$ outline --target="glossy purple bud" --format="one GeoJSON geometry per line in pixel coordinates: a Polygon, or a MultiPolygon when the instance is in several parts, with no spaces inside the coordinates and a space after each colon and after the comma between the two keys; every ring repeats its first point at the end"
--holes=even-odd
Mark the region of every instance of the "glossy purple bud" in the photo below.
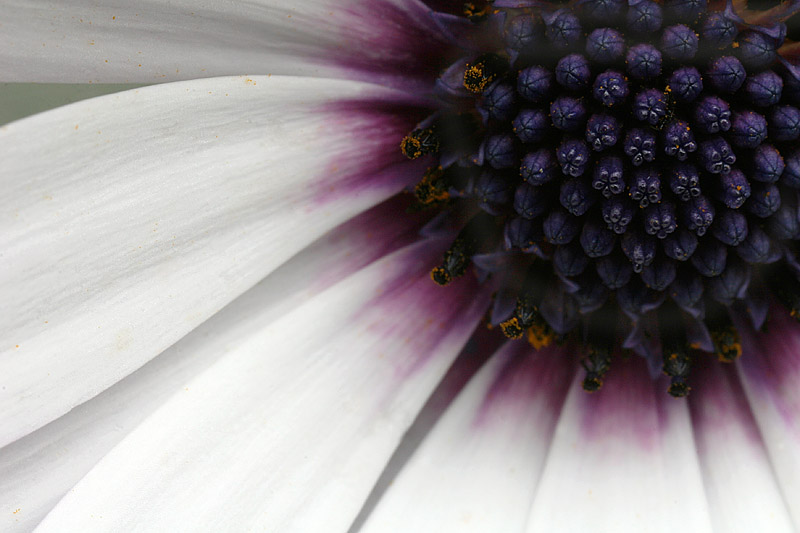
{"type": "Polygon", "coordinates": [[[550,212],[544,220],[543,227],[545,237],[551,244],[565,244],[570,242],[577,236],[581,229],[580,219],[572,215],[563,209],[557,208],[550,212]]]}
{"type": "Polygon", "coordinates": [[[532,47],[541,41],[543,30],[540,19],[528,14],[523,14],[515,17],[510,20],[505,29],[505,42],[507,47],[512,50],[521,51],[532,47]]]}
{"type": "Polygon", "coordinates": [[[658,125],[666,116],[668,112],[666,98],[663,92],[656,89],[647,89],[635,94],[632,110],[634,117],[639,120],[646,122],[653,126],[658,125]]]}
{"type": "Polygon", "coordinates": [[[586,140],[594,151],[602,151],[612,147],[617,143],[619,134],[621,132],[621,128],[617,119],[610,115],[600,114],[596,114],[591,116],[588,122],[586,130],[586,140]]]}
{"type": "Polygon", "coordinates": [[[715,217],[714,225],[713,223],[711,230],[714,237],[721,242],[730,246],[736,246],[742,242],[746,237],[748,233],[748,226],[746,217],[738,211],[725,209],[715,217]]]}
{"type": "Polygon", "coordinates": [[[719,177],[718,187],[715,192],[718,199],[728,207],[732,209],[737,209],[742,206],[749,197],[751,193],[751,188],[749,183],[743,172],[738,169],[733,169],[732,171],[719,177]]]}
{"type": "Polygon", "coordinates": [[[644,268],[641,273],[642,281],[649,287],[655,290],[660,291],[666,290],[675,280],[677,273],[676,265],[674,261],[667,258],[661,257],[654,260],[652,264],[644,268]]]}
{"type": "Polygon", "coordinates": [[[753,157],[752,169],[748,176],[754,180],[769,183],[774,183],[780,178],[785,168],[785,162],[779,151],[772,146],[767,144],[763,144],[754,150],[753,157]]]}
{"type": "Polygon", "coordinates": [[[587,87],[591,79],[591,72],[589,62],[583,55],[577,54],[570,54],[561,58],[558,62],[555,68],[555,73],[556,81],[563,87],[569,90],[577,91],[587,87]]]}
{"type": "Polygon", "coordinates": [[[733,301],[742,297],[749,284],[752,272],[750,266],[735,258],[731,258],[723,272],[718,276],[708,282],[709,287],[708,292],[711,297],[724,305],[732,305],[733,301]]]}
{"type": "Polygon", "coordinates": [[[514,208],[517,213],[524,218],[531,219],[535,218],[544,214],[550,206],[550,195],[540,187],[534,186],[527,183],[522,183],[517,188],[514,197],[514,208]]]}
{"type": "Polygon", "coordinates": [[[751,195],[744,207],[750,213],[760,218],[766,218],[772,215],[779,209],[781,202],[780,193],[778,187],[773,184],[767,183],[753,183],[751,186],[752,190],[751,195]]]}
{"type": "Polygon", "coordinates": [[[800,189],[800,149],[795,149],[785,160],[785,168],[780,179],[781,183],[792,188],[800,189]]]}
{"type": "Polygon", "coordinates": [[[473,190],[473,195],[477,198],[480,208],[492,215],[499,215],[502,211],[503,206],[509,203],[513,194],[513,188],[509,181],[504,176],[492,171],[484,171],[478,179],[473,190]]]}
{"type": "Polygon", "coordinates": [[[602,23],[606,23],[611,22],[618,18],[624,12],[627,3],[623,0],[589,0],[582,3],[584,13],[588,19],[602,23]]]}
{"type": "Polygon", "coordinates": [[[777,261],[781,256],[780,251],[770,238],[768,234],[757,225],[753,225],[749,230],[747,238],[741,244],[735,248],[736,254],[745,261],[752,264],[765,264],[777,261]]]}
{"type": "Polygon", "coordinates": [[[629,48],[626,55],[627,71],[634,78],[641,80],[648,80],[659,76],[661,72],[662,59],[660,51],[650,44],[642,43],[633,46],[629,48]]]}
{"type": "Polygon", "coordinates": [[[574,44],[582,36],[582,28],[578,17],[568,9],[560,9],[555,12],[544,16],[546,29],[546,36],[555,47],[563,49],[567,48],[574,44]]]}
{"type": "Polygon", "coordinates": [[[511,220],[505,224],[504,231],[504,242],[506,250],[517,250],[528,251],[542,240],[541,225],[534,221],[519,217],[511,220]]]}
{"type": "Polygon", "coordinates": [[[483,95],[481,107],[491,119],[495,120],[504,121],[510,120],[514,115],[516,111],[516,101],[517,97],[515,87],[509,83],[503,82],[496,82],[487,88],[483,95]]]}
{"type": "Polygon", "coordinates": [[[623,35],[619,31],[609,28],[597,28],[588,35],[586,42],[586,54],[590,59],[599,63],[610,63],[615,62],[622,58],[625,50],[625,43],[623,35]]]}
{"type": "Polygon", "coordinates": [[[663,239],[676,230],[677,226],[677,218],[674,205],[670,203],[660,203],[651,205],[645,209],[643,222],[646,233],[655,236],[660,239],[663,239]]]}
{"type": "Polygon", "coordinates": [[[595,194],[586,180],[578,178],[572,178],[565,181],[561,184],[559,199],[562,206],[574,216],[579,217],[583,215],[596,200],[595,194]]]}
{"type": "Polygon", "coordinates": [[[683,201],[688,201],[689,199],[700,195],[701,191],[699,184],[699,174],[697,169],[694,165],[686,163],[679,163],[669,172],[669,182],[670,188],[677,197],[683,201]]]}
{"type": "Polygon", "coordinates": [[[699,38],[692,29],[682,23],[664,28],[661,39],[661,51],[668,57],[677,61],[687,61],[691,59],[696,55],[699,45],[699,38]]]}
{"type": "Polygon", "coordinates": [[[704,283],[702,279],[696,272],[685,271],[678,275],[670,286],[669,290],[670,296],[679,306],[690,313],[694,310],[698,309],[702,304],[702,300],[704,289],[704,283]]]}
{"type": "Polygon", "coordinates": [[[638,203],[640,208],[644,208],[653,203],[661,202],[661,186],[659,174],[653,167],[641,169],[636,169],[633,174],[630,184],[629,195],[631,199],[638,203]]]}
{"type": "Polygon", "coordinates": [[[695,126],[700,132],[709,134],[728,131],[731,126],[731,113],[729,104],[720,98],[715,96],[706,96],[696,104],[694,110],[695,126]]]}
{"type": "Polygon", "coordinates": [[[767,122],[764,116],[752,111],[742,111],[744,112],[734,113],[730,132],[728,137],[734,146],[748,148],[755,148],[761,144],[767,137],[767,122]]]}
{"type": "Polygon", "coordinates": [[[739,47],[738,48],[739,56],[742,62],[747,68],[756,69],[761,69],[766,68],[775,63],[778,58],[777,50],[778,44],[775,39],[771,38],[762,32],[753,30],[746,30],[740,33],[738,40],[739,47]]]}
{"type": "Polygon", "coordinates": [[[701,31],[701,35],[704,43],[718,49],[724,48],[731,45],[734,41],[738,33],[738,29],[736,23],[723,12],[713,12],[708,14],[702,24],[701,31]]]}
{"type": "Polygon", "coordinates": [[[713,221],[715,213],[714,206],[702,195],[688,201],[682,205],[682,217],[683,226],[700,236],[704,235],[706,231],[713,221]]]}
{"type": "Polygon", "coordinates": [[[663,20],[662,10],[659,4],[651,0],[630,1],[627,16],[627,25],[629,30],[635,33],[646,34],[656,33],[661,27],[663,20]]]}
{"type": "Polygon", "coordinates": [[[691,263],[700,275],[707,277],[719,276],[725,268],[727,257],[727,246],[714,239],[707,239],[699,245],[690,259],[691,263]]]}
{"type": "Polygon", "coordinates": [[[634,166],[639,166],[644,163],[653,161],[656,154],[657,143],[655,134],[651,131],[637,128],[634,128],[629,130],[624,141],[623,146],[625,154],[629,156],[634,166]]]}
{"type": "Polygon", "coordinates": [[[777,104],[780,100],[783,88],[783,81],[780,76],[770,69],[747,77],[743,89],[747,102],[760,107],[766,107],[777,104]]]}
{"type": "Polygon", "coordinates": [[[571,243],[569,244],[557,246],[553,254],[553,265],[557,272],[567,277],[580,275],[583,272],[590,261],[584,252],[582,247],[577,243],[571,243]]]}
{"type": "Polygon", "coordinates": [[[623,252],[631,263],[633,267],[634,272],[640,273],[643,268],[651,264],[655,257],[657,249],[657,243],[655,238],[645,235],[642,231],[635,230],[626,232],[623,236],[621,244],[623,252]]]}
{"type": "Polygon", "coordinates": [[[484,154],[485,162],[495,169],[511,168],[517,164],[517,157],[514,137],[506,133],[489,136],[486,140],[484,154]]]}
{"type": "Polygon", "coordinates": [[[707,11],[707,0],[665,0],[664,5],[665,12],[668,16],[686,23],[691,23],[698,19],[703,14],[707,11]]]}
{"type": "Polygon", "coordinates": [[[685,261],[689,259],[696,249],[698,244],[698,240],[694,233],[685,229],[679,229],[666,237],[662,242],[662,246],[665,254],[669,257],[678,261],[685,261]]]}
{"type": "Polygon", "coordinates": [[[771,140],[778,141],[794,141],[800,138],[800,111],[797,107],[787,105],[774,108],[770,114],[769,125],[769,133],[771,140]]]}
{"type": "Polygon", "coordinates": [[[699,159],[705,170],[713,174],[727,173],[731,171],[731,167],[736,161],[736,157],[728,143],[721,137],[714,137],[701,143],[699,153],[699,159]]]}
{"type": "Polygon", "coordinates": [[[609,198],[613,195],[621,194],[625,190],[624,171],[623,161],[619,157],[613,156],[606,156],[601,159],[595,167],[593,173],[592,187],[601,193],[605,198],[609,198]]]}
{"type": "Polygon", "coordinates": [[[608,288],[614,290],[619,289],[627,285],[631,278],[633,271],[633,267],[626,257],[618,252],[601,258],[597,260],[595,265],[596,271],[602,282],[608,288]]]}
{"type": "Polygon", "coordinates": [[[533,185],[541,185],[548,182],[554,178],[558,168],[556,160],[551,150],[544,148],[527,154],[523,157],[520,169],[520,174],[524,181],[533,185]]]}
{"type": "Polygon", "coordinates": [[[595,80],[593,86],[592,93],[595,99],[607,106],[611,106],[618,105],[624,102],[629,93],[628,83],[623,74],[618,71],[612,70],[608,70],[598,75],[595,80]]]}
{"type": "Polygon", "coordinates": [[[687,122],[680,120],[673,120],[665,127],[663,133],[664,151],[668,156],[676,157],[679,161],[683,161],[687,159],[689,155],[697,150],[698,146],[690,127],[687,122]]]}
{"type": "Polygon", "coordinates": [[[616,239],[616,235],[605,227],[593,220],[589,220],[584,225],[580,238],[580,243],[587,256],[591,258],[596,258],[606,256],[612,252],[616,239]]]}
{"type": "Polygon", "coordinates": [[[554,83],[554,77],[551,71],[541,66],[532,66],[521,70],[517,78],[517,92],[525,99],[536,103],[544,101],[549,97],[553,89],[554,83]]]}
{"type": "Polygon", "coordinates": [[[731,94],[736,92],[741,87],[745,80],[746,76],[746,72],[743,66],[739,60],[732,56],[722,56],[712,61],[706,73],[706,79],[709,85],[718,91],[731,94]]]}
{"type": "Polygon", "coordinates": [[[579,177],[584,173],[588,164],[590,157],[590,150],[587,144],[581,140],[567,140],[557,147],[557,158],[562,170],[563,174],[574,177],[579,177]]]}
{"type": "Polygon", "coordinates": [[[703,89],[703,85],[702,78],[699,71],[694,67],[682,67],[673,71],[672,75],[670,76],[669,83],[672,93],[678,101],[686,103],[691,102],[697,98],[703,89]]]}
{"type": "Polygon", "coordinates": [[[568,132],[573,132],[583,128],[586,118],[586,109],[581,100],[568,96],[561,96],[552,102],[550,106],[550,113],[553,125],[560,130],[568,132]]]}
{"type": "Polygon", "coordinates": [[[513,131],[522,143],[537,143],[543,141],[551,131],[550,126],[550,119],[548,115],[544,110],[538,109],[524,109],[515,117],[512,123],[513,131]]]}
{"type": "Polygon", "coordinates": [[[620,235],[625,233],[635,213],[633,205],[621,196],[614,196],[603,201],[601,209],[601,213],[604,221],[609,229],[620,235]]]}

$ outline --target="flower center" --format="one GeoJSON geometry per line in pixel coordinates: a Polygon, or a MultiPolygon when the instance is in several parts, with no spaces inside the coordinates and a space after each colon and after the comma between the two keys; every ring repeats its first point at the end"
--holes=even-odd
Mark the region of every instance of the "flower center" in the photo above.
{"type": "Polygon", "coordinates": [[[442,73],[434,87],[442,107],[402,140],[401,149],[408,158],[429,157],[435,161],[413,190],[421,205],[442,211],[462,225],[459,234],[431,276],[438,285],[447,285],[473,266],[497,287],[491,319],[508,338],[526,338],[536,347],[572,339],[584,346],[585,390],[599,390],[614,358],[631,349],[651,359],[660,352],[659,366],[671,378],[670,395],[686,396],[691,365],[705,350],[730,363],[742,353],[736,317],[750,315],[757,329],[772,296],[795,315],[800,313],[800,268],[795,253],[800,232],[798,193],[800,186],[800,85],[794,69],[779,57],[786,27],[750,25],[729,8],[709,12],[705,0],[638,1],[592,0],[541,7],[541,2],[498,0],[492,5],[465,5],[464,19],[443,18],[443,31],[463,43],[464,26],[474,31],[473,51],[442,73]]]}

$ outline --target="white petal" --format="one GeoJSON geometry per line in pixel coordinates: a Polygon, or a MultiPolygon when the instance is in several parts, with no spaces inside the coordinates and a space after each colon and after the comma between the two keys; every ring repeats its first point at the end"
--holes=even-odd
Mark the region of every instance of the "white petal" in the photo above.
{"type": "Polygon", "coordinates": [[[677,528],[698,533],[712,531],[693,439],[690,419],[685,400],[677,400],[669,396],[662,381],[652,381],[641,357],[627,361],[615,360],[602,390],[590,395],[581,390],[581,375],[574,382],[558,424],[536,497],[531,509],[528,532],[570,531],[657,532],[673,533],[677,528]]]}
{"type": "Polygon", "coordinates": [[[364,533],[405,531],[424,532],[458,531],[507,532],[522,531],[560,409],[575,370],[574,360],[560,348],[549,348],[535,353],[525,342],[509,342],[494,356],[465,388],[400,472],[360,531],[364,533]]]}
{"type": "Polygon", "coordinates": [[[692,375],[697,385],[688,398],[705,488],[715,532],[741,532],[766,531],[777,533],[795,531],[776,481],[764,444],[741,385],[732,367],[708,360],[692,370],[692,375]]]}
{"type": "Polygon", "coordinates": [[[5,204],[0,216],[0,294],[0,404],[0,443],[7,443],[45,424],[127,375],[187,333],[324,232],[397,191],[420,171],[419,165],[397,165],[397,142],[415,119],[388,115],[379,110],[330,107],[331,98],[390,98],[389,92],[359,83],[301,78],[262,77],[213,79],[151,87],[81,102],[0,128],[3,153],[0,169],[5,204]]]}
{"type": "Polygon", "coordinates": [[[143,420],[159,407],[175,392],[183,389],[187,381],[207,369],[240,337],[276,319],[371,262],[416,238],[416,225],[405,217],[396,216],[405,207],[399,198],[384,203],[337,228],[295,256],[262,281],[145,366],[104,392],[46,426],[0,450],[0,531],[31,531],[64,495],[106,454],[143,420]]]}
{"type": "Polygon", "coordinates": [[[245,2],[223,2],[211,0],[149,0],[133,2],[126,0],[0,0],[0,11],[3,15],[0,36],[0,81],[78,83],[152,83],[217,76],[266,74],[347,77],[370,75],[373,81],[388,81],[437,71],[429,59],[439,55],[444,47],[427,9],[417,0],[305,0],[296,3],[283,0],[256,0],[245,2]]]}
{"type": "Polygon", "coordinates": [[[128,530],[137,528],[161,531],[185,530],[345,531],[408,426],[471,333],[488,303],[484,294],[476,295],[474,280],[464,279],[445,289],[434,286],[427,275],[444,248],[423,243],[392,255],[352,276],[276,322],[232,341],[227,355],[190,383],[119,444],[65,497],[43,523],[42,531],[128,530]]]}
{"type": "Polygon", "coordinates": [[[800,326],[783,309],[773,308],[770,313],[766,333],[753,336],[744,328],[740,327],[743,337],[743,354],[738,365],[740,378],[757,424],[760,430],[782,493],[796,528],[800,531],[800,326]]]}

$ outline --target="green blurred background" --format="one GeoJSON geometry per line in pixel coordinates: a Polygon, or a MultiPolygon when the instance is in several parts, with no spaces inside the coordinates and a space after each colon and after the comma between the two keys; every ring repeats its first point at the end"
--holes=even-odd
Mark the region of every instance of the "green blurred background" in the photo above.
{"type": "Polygon", "coordinates": [[[23,117],[73,102],[102,95],[140,87],[142,85],[128,84],[40,84],[18,83],[0,83],[0,125],[5,124],[23,117]]]}

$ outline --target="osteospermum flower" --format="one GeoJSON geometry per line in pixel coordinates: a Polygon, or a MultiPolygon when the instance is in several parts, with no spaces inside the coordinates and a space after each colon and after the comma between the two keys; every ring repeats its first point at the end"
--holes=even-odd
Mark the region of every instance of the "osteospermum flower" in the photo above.
{"type": "Polygon", "coordinates": [[[5,81],[173,82],[76,103],[2,127],[2,356],[0,360],[0,517],[4,531],[171,530],[370,531],[789,531],[800,528],[800,357],[798,241],[800,234],[800,72],[784,21],[795,13],[791,3],[760,11],[701,0],[580,0],[567,4],[498,0],[494,4],[406,0],[309,0],[294,8],[272,0],[236,4],[190,2],[105,3],[78,1],[4,2],[0,62],[5,81]]]}

